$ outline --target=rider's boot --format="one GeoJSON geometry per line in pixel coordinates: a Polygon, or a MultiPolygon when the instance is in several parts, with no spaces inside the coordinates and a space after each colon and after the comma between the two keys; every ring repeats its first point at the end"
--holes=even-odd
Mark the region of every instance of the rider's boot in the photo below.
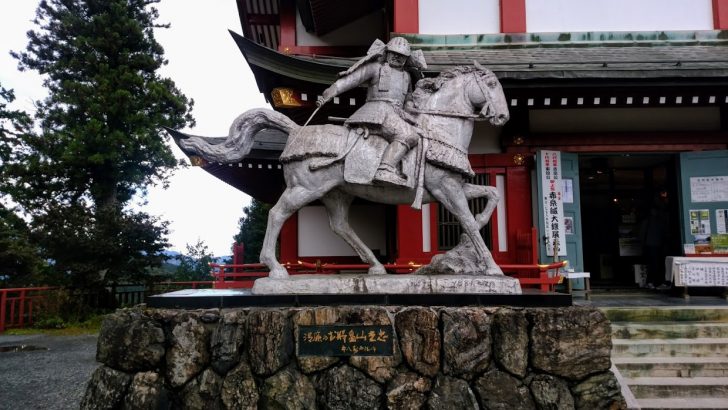
{"type": "Polygon", "coordinates": [[[403,156],[408,152],[409,148],[408,146],[401,142],[394,140],[389,144],[384,153],[379,167],[375,174],[374,179],[377,182],[386,183],[401,186],[407,186],[407,182],[406,178],[398,169],[398,165],[403,156]]]}

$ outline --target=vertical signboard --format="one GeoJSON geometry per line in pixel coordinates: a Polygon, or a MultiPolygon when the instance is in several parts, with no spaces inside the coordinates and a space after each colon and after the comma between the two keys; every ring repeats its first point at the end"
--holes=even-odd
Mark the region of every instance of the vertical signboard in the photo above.
{"type": "Polygon", "coordinates": [[[563,194],[561,174],[561,156],[559,151],[543,150],[539,152],[540,158],[540,164],[541,184],[543,188],[541,199],[544,216],[544,239],[547,256],[554,256],[554,250],[558,256],[566,256],[564,217],[563,208],[563,194]]]}

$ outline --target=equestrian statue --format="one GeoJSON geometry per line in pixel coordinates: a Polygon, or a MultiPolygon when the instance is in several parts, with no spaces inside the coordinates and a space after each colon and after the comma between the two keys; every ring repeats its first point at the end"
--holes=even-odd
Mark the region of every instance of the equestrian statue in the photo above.
{"type": "Polygon", "coordinates": [[[471,265],[478,267],[476,275],[503,275],[478,232],[489,220],[500,198],[495,188],[466,182],[474,174],[467,155],[475,120],[484,119],[494,126],[502,126],[510,117],[501,85],[494,73],[478,64],[456,67],[443,72],[437,78],[421,78],[420,70],[427,67],[421,50],[411,50],[406,38],[394,37],[386,44],[376,39],[364,57],[339,75],[339,79],[323,92],[316,102],[319,107],[338,95],[359,86],[367,86],[367,101],[342,125],[327,124],[300,126],[281,113],[267,109],[251,109],[234,120],[227,139],[192,136],[174,132],[175,140],[185,153],[218,163],[238,163],[251,151],[257,132],[273,128],[289,136],[280,157],[287,188],[270,211],[260,261],[270,269],[270,278],[286,278],[288,273],[275,257],[277,240],[283,223],[299,209],[318,199],[327,209],[332,230],[349,244],[369,267],[368,274],[386,274],[385,268],[348,224],[348,212],[354,197],[387,204],[409,204],[418,210],[422,203],[438,202],[456,217],[465,232],[454,256],[472,255],[471,265]],[[474,216],[468,205],[468,200],[482,197],[488,198],[485,210],[474,216]],[[464,246],[471,252],[461,252],[464,246]]]}

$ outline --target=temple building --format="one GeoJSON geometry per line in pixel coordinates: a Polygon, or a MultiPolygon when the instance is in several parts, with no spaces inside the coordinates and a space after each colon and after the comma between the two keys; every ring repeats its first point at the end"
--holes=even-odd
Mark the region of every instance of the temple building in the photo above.
{"type": "MultiPolygon", "coordinates": [[[[258,88],[273,108],[302,125],[313,114],[317,97],[377,39],[406,38],[414,49],[422,49],[427,62],[426,77],[475,61],[495,71],[504,89],[512,119],[501,129],[476,121],[469,154],[476,182],[497,187],[502,199],[483,235],[498,264],[553,261],[555,251],[576,271],[588,271],[594,284],[634,285],[645,267],[671,256],[728,254],[728,0],[613,0],[605,3],[578,0],[313,0],[237,0],[243,33],[230,32],[256,78],[258,88]],[[549,218],[549,181],[556,173],[559,207],[555,225],[549,218]]],[[[384,205],[356,200],[350,218],[351,225],[382,260],[394,263],[422,263],[457,244],[461,229],[451,215],[435,204],[424,205],[420,212],[405,205],[384,205]]],[[[274,203],[285,187],[279,157],[287,137],[277,132],[265,132],[258,135],[251,155],[238,164],[201,164],[206,171],[259,200],[274,203]]],[[[312,202],[287,221],[280,236],[281,261],[312,260],[347,263],[359,261],[352,249],[330,231],[324,206],[312,202]]],[[[366,99],[366,88],[358,88],[339,96],[316,113],[310,124],[321,124],[350,116],[366,99]]],[[[475,200],[470,206],[475,210],[485,205],[475,200]]]]}

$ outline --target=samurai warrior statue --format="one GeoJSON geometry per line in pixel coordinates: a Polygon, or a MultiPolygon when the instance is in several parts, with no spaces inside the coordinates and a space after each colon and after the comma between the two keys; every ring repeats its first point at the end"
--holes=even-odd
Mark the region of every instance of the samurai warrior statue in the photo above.
{"type": "Polygon", "coordinates": [[[374,177],[375,182],[403,186],[407,184],[406,178],[399,170],[399,162],[409,150],[417,145],[420,131],[413,117],[405,109],[405,101],[412,90],[413,80],[412,75],[419,76],[419,70],[427,67],[422,52],[418,50],[411,52],[409,42],[401,37],[394,37],[386,45],[378,39],[374,42],[365,56],[346,71],[339,73],[340,78],[324,91],[317,101],[317,105],[321,106],[335,97],[360,85],[366,85],[368,89],[366,103],[353,114],[345,123],[349,127],[365,126],[379,134],[389,142],[374,177]]]}

